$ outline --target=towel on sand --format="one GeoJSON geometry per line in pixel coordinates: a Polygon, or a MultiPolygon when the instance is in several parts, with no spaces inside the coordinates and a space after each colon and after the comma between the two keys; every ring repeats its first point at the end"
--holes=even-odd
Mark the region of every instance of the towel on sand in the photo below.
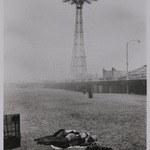
{"type": "MultiPolygon", "coordinates": [[[[67,147],[71,149],[72,148],[81,148],[79,149],[84,148],[86,148],[86,146],[69,146],[71,147],[67,147]]],[[[58,149],[62,149],[62,148],[54,146],[55,145],[51,145],[52,148],[58,150],[58,149]]]]}

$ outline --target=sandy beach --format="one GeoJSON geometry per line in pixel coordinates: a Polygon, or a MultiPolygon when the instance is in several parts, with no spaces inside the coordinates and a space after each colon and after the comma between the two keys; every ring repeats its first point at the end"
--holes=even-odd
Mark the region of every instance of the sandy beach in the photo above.
{"type": "Polygon", "coordinates": [[[37,145],[34,139],[43,136],[49,135],[62,128],[69,129],[73,129],[77,130],[81,132],[87,131],[93,134],[97,134],[98,135],[103,146],[107,146],[112,148],[115,150],[146,150],[146,96],[137,95],[117,94],[94,94],[93,99],[89,99],[87,94],[76,92],[61,90],[45,88],[5,88],[4,93],[4,114],[9,114],[20,113],[21,121],[21,147],[16,150],[49,150],[50,146],[41,145],[37,145]]]}

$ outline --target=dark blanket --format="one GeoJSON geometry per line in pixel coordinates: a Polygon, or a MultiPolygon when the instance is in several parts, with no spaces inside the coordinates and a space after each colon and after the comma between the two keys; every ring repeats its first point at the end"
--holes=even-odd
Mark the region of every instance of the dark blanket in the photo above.
{"type": "Polygon", "coordinates": [[[46,136],[34,139],[34,141],[40,142],[41,140],[41,142],[44,141],[42,142],[46,141],[51,140],[55,138],[55,136],[51,135],[47,136],[46,136]]]}
{"type": "Polygon", "coordinates": [[[49,136],[46,136],[35,139],[33,140],[37,142],[37,144],[49,145],[53,145],[61,148],[66,148],[72,146],[78,146],[76,145],[81,146],[87,146],[91,144],[86,144],[78,141],[81,139],[77,139],[76,141],[68,142],[70,141],[66,140],[66,138],[60,137],[56,137],[52,135],[47,135],[49,136]]]}
{"type": "Polygon", "coordinates": [[[70,145],[69,141],[65,138],[61,137],[50,136],[46,136],[44,137],[38,138],[34,140],[35,142],[36,140],[37,144],[49,145],[53,145],[61,148],[66,148],[70,146],[70,145]]]}

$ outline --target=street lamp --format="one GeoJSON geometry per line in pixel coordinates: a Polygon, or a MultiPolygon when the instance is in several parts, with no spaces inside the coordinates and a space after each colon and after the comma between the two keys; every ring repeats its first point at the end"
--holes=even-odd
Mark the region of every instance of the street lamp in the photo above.
{"type": "MultiPolygon", "coordinates": [[[[135,40],[131,40],[127,42],[126,43],[126,80],[130,79],[129,78],[128,73],[128,64],[129,66],[128,57],[128,50],[129,44],[133,42],[137,42],[140,43],[140,40],[136,39],[135,40]]],[[[128,85],[127,83],[127,94],[129,92],[128,85]]]]}

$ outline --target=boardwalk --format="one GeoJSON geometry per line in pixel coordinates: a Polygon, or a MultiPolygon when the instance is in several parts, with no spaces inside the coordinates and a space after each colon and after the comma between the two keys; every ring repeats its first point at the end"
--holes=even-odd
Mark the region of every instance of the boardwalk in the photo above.
{"type": "Polygon", "coordinates": [[[93,99],[89,99],[87,94],[76,92],[44,88],[6,88],[4,96],[4,114],[16,113],[20,113],[21,119],[21,134],[22,140],[21,147],[17,150],[49,150],[49,146],[39,146],[34,142],[34,138],[51,134],[55,131],[61,128],[71,129],[75,129],[81,131],[88,131],[98,135],[101,141],[103,146],[111,147],[115,150],[146,150],[146,96],[133,95],[119,94],[94,94],[93,99]]]}

